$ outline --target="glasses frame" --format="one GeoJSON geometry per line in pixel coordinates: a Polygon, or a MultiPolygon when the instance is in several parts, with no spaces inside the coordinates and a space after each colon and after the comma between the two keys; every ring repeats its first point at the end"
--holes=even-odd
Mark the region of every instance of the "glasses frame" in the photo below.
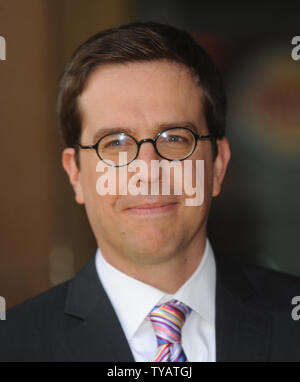
{"type": "Polygon", "coordinates": [[[83,145],[78,142],[78,146],[82,149],[93,149],[96,151],[98,158],[108,165],[112,167],[123,167],[128,165],[132,162],[138,157],[140,150],[141,144],[148,142],[152,143],[153,147],[154,147],[155,151],[160,157],[169,161],[181,161],[186,159],[193,154],[196,148],[198,140],[209,139],[214,139],[213,135],[199,135],[189,128],[185,127],[177,126],[179,127],[171,127],[164,130],[158,133],[154,139],[148,138],[139,140],[139,141],[129,134],[123,132],[117,133],[108,133],[98,139],[98,141],[93,145],[83,145]],[[117,134],[124,134],[131,138],[136,142],[137,146],[137,152],[134,158],[125,164],[119,165],[113,165],[105,161],[100,155],[98,151],[98,146],[102,139],[108,136],[117,134]],[[160,154],[157,148],[156,143],[160,136],[167,131],[173,130],[175,129],[184,129],[188,131],[193,134],[194,140],[194,146],[190,153],[183,158],[179,159],[170,159],[160,154]]]}

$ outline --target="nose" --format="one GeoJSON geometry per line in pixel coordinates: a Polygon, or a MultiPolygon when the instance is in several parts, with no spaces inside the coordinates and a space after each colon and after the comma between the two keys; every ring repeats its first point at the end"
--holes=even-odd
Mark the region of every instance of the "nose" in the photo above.
{"type": "Polygon", "coordinates": [[[162,158],[158,155],[158,154],[155,149],[154,142],[152,139],[143,139],[140,143],[139,153],[137,159],[144,161],[147,165],[148,167],[151,166],[151,161],[154,160],[158,160],[162,158]]]}
{"type": "Polygon", "coordinates": [[[139,154],[137,159],[146,160],[144,161],[154,160],[158,160],[156,159],[161,157],[157,154],[155,147],[154,140],[150,138],[146,139],[144,139],[139,142],[139,154]]]}
{"type": "Polygon", "coordinates": [[[140,170],[140,181],[149,183],[153,182],[156,182],[160,180],[160,174],[153,174],[152,180],[151,177],[151,161],[154,160],[160,160],[161,158],[158,154],[155,149],[154,142],[152,139],[143,139],[140,144],[140,147],[138,157],[135,159],[143,161],[146,165],[147,167],[147,171],[144,171],[144,166],[141,166],[140,170]]]}

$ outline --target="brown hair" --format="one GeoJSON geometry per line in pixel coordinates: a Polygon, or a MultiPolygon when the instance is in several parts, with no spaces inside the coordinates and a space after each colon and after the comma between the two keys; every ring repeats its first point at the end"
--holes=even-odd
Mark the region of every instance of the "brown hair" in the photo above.
{"type": "MultiPolygon", "coordinates": [[[[88,77],[95,68],[103,64],[137,62],[165,59],[185,65],[197,78],[204,94],[204,108],[208,130],[216,139],[222,138],[225,134],[226,99],[221,76],[215,65],[203,48],[195,42],[193,38],[186,32],[170,26],[152,22],[138,22],[124,25],[97,33],[77,48],[61,76],[57,104],[57,110],[60,129],[66,146],[77,148],[81,135],[81,118],[77,103],[78,96],[82,93],[88,77]]],[[[217,146],[214,139],[214,156],[217,154],[217,146]]]]}

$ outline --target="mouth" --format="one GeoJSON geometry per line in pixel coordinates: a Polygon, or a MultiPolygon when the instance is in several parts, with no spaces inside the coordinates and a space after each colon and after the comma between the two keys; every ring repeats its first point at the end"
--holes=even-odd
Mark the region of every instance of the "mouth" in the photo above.
{"type": "Polygon", "coordinates": [[[132,206],[132,207],[126,209],[125,211],[131,214],[140,215],[150,215],[163,214],[171,212],[175,210],[179,203],[175,202],[168,203],[164,202],[158,202],[156,203],[147,203],[136,206],[132,206]]]}

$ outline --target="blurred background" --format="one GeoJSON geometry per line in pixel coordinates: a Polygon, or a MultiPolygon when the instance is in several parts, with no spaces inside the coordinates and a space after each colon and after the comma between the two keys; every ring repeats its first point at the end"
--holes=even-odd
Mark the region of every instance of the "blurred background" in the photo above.
{"type": "Polygon", "coordinates": [[[229,103],[227,133],[232,149],[232,158],[222,194],[214,200],[209,223],[209,235],[215,248],[229,253],[243,260],[300,276],[300,253],[299,249],[300,217],[300,61],[294,61],[291,56],[293,36],[300,35],[300,7],[287,0],[282,4],[272,2],[248,3],[206,1],[158,0],[0,0],[0,35],[6,39],[6,61],[0,61],[0,160],[1,172],[0,237],[0,295],[5,296],[8,308],[73,276],[95,252],[96,244],[86,218],[84,208],[75,203],[71,187],[61,165],[61,152],[64,147],[57,128],[55,107],[58,79],[73,50],[91,35],[103,29],[134,21],[158,21],[186,29],[205,47],[224,75],[229,103]]]}

